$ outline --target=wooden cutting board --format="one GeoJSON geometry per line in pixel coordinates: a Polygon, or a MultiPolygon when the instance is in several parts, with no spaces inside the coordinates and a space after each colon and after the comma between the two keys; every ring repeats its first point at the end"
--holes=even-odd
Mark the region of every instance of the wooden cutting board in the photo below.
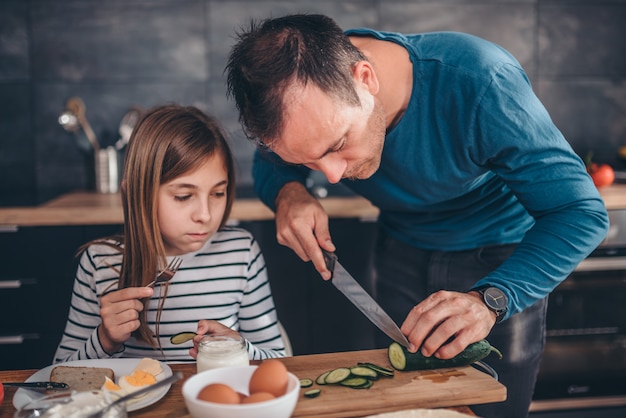
{"type": "MultiPolygon", "coordinates": [[[[506,388],[490,376],[472,367],[467,367],[407,372],[396,371],[393,378],[380,377],[369,389],[356,389],[335,385],[312,385],[322,390],[321,394],[316,398],[299,398],[293,417],[356,417],[385,412],[418,408],[435,408],[505,401],[506,397],[506,388]]],[[[387,349],[371,350],[299,356],[281,359],[292,373],[301,378],[309,378],[313,380],[324,372],[335,368],[353,366],[360,362],[369,362],[391,368],[387,355],[387,349]]]]}

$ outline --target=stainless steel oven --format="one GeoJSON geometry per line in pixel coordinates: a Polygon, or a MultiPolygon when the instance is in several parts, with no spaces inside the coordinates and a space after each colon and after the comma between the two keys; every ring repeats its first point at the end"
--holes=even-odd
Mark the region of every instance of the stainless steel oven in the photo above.
{"type": "Polygon", "coordinates": [[[604,406],[626,405],[626,210],[609,210],[611,228],[604,242],[586,259],[575,270],[549,297],[546,333],[547,339],[531,411],[604,406]]]}

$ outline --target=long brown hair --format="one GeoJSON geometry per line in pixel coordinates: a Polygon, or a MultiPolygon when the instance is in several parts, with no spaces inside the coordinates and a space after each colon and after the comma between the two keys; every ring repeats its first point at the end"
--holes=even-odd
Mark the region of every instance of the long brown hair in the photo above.
{"type": "MultiPolygon", "coordinates": [[[[154,108],[145,113],[134,129],[130,138],[124,165],[123,184],[121,193],[124,217],[123,247],[121,251],[123,255],[118,288],[145,286],[155,278],[159,271],[165,268],[167,263],[165,249],[157,217],[157,201],[159,186],[172,180],[200,166],[216,153],[221,156],[228,176],[227,202],[220,228],[224,225],[230,214],[235,194],[234,162],[225,136],[216,120],[192,106],[163,105],[154,108]]],[[[159,330],[160,318],[168,287],[159,302],[155,333],[147,325],[147,310],[149,299],[143,300],[144,308],[140,315],[141,326],[133,335],[154,347],[156,342],[160,349],[159,330]]]]}

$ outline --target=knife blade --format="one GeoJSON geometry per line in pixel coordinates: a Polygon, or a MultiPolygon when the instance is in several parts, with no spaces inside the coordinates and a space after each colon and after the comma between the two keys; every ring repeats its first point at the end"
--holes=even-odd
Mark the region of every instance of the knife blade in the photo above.
{"type": "Polygon", "coordinates": [[[337,256],[333,253],[322,250],[326,264],[332,275],[330,280],[332,284],[346,296],[350,301],[354,305],[376,326],[392,339],[405,347],[409,348],[409,343],[406,337],[393,320],[380,306],[345,269],[338,261],[337,256]]]}
{"type": "Polygon", "coordinates": [[[60,382],[40,381],[42,382],[2,382],[3,386],[8,386],[25,388],[34,389],[57,390],[69,390],[68,384],[60,382]]]}

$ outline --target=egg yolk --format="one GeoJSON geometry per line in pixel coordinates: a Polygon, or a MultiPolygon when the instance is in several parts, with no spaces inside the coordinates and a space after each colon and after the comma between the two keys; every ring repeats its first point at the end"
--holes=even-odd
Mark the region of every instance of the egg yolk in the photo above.
{"type": "Polygon", "coordinates": [[[142,370],[135,370],[130,376],[126,376],[126,380],[130,385],[137,386],[144,386],[152,384],[156,382],[155,376],[142,370]]]}

